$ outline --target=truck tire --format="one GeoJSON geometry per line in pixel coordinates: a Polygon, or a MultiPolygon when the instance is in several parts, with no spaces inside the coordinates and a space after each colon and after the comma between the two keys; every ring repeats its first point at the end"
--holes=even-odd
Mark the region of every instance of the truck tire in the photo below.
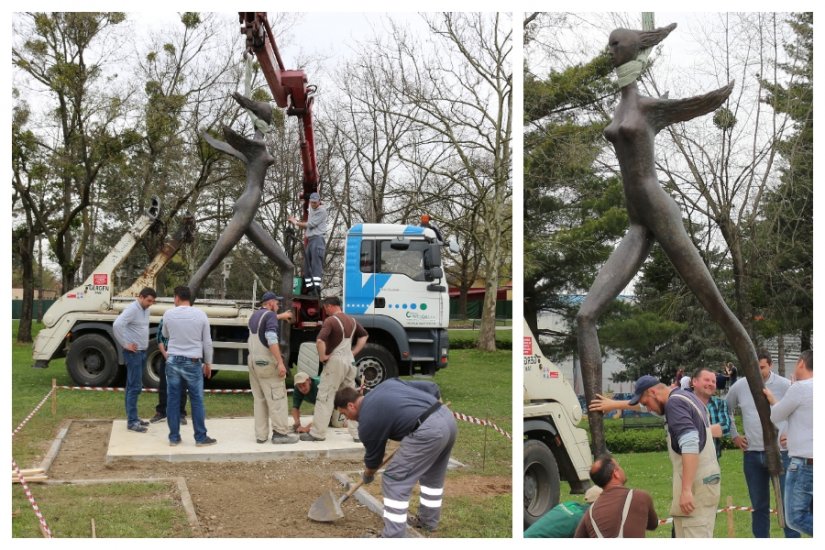
{"type": "Polygon", "coordinates": [[[67,370],[74,382],[82,386],[101,387],[111,386],[117,378],[119,370],[116,349],[110,339],[103,335],[94,333],[88,333],[80,336],[71,343],[66,360],[67,370]]]}
{"type": "Polygon", "coordinates": [[[146,351],[146,361],[142,376],[143,387],[155,389],[159,388],[160,380],[160,368],[165,360],[159,349],[156,341],[150,341],[149,345],[146,351]]]}
{"type": "Polygon", "coordinates": [[[394,378],[398,376],[398,367],[395,359],[391,353],[384,347],[380,345],[368,342],[356,358],[357,374],[357,378],[362,381],[367,389],[371,389],[389,378],[394,378]]]}
{"type": "Polygon", "coordinates": [[[524,445],[524,520],[525,528],[530,526],[547,512],[559,503],[560,495],[560,478],[557,462],[551,450],[542,442],[538,440],[527,440],[524,445]]]}

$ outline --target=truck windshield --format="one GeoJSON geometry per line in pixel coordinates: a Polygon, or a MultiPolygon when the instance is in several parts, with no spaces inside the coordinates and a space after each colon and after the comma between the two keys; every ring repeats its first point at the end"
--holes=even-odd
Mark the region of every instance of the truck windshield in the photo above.
{"type": "Polygon", "coordinates": [[[405,250],[395,250],[390,247],[391,241],[380,241],[378,263],[381,273],[386,273],[403,274],[417,281],[425,281],[424,257],[424,253],[428,248],[428,242],[421,240],[411,242],[409,248],[405,250]]]}

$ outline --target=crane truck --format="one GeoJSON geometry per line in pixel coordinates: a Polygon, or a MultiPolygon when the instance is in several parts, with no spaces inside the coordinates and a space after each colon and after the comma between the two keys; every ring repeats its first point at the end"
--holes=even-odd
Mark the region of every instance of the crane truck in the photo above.
{"type": "Polygon", "coordinates": [[[586,431],[578,426],[584,417],[578,398],[569,382],[565,380],[560,370],[544,355],[528,325],[524,321],[523,361],[524,379],[523,425],[524,439],[524,523],[526,528],[559,503],[562,479],[568,483],[572,494],[582,494],[590,485],[589,472],[593,459],[586,431]]]}
{"type": "MultiPolygon", "coordinates": [[[[431,229],[416,226],[385,224],[357,224],[348,230],[345,244],[342,301],[345,311],[365,327],[369,334],[369,342],[356,358],[360,377],[369,388],[400,374],[432,374],[448,365],[449,298],[441,258],[442,243],[431,229]]],[[[157,275],[185,240],[177,235],[167,243],[139,277],[125,290],[116,293],[113,274],[140,240],[156,223],[160,207],[156,198],[151,206],[120,240],[82,284],[61,296],[43,316],[44,327],[38,334],[33,350],[34,366],[44,368],[54,359],[65,357],[67,370],[75,383],[85,386],[109,386],[116,380],[124,364],[122,351],[114,340],[112,325],[118,314],[133,301],[144,285],[154,287],[157,275]]],[[[214,348],[214,370],[247,370],[247,323],[254,309],[254,301],[199,299],[194,305],[206,313],[210,323],[214,348]]],[[[293,301],[295,319],[286,348],[290,350],[290,363],[297,363],[300,344],[314,341],[322,321],[318,300],[306,298],[293,301]]],[[[158,387],[157,367],[162,358],[153,339],[149,345],[143,379],[145,386],[158,387]]],[[[160,297],[150,309],[150,334],[154,334],[163,312],[174,306],[172,299],[160,297]]]]}

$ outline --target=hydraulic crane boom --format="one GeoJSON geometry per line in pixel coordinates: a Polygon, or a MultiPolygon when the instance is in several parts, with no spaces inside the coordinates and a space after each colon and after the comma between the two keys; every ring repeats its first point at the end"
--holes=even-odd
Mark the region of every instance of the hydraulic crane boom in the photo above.
{"type": "Polygon", "coordinates": [[[241,33],[245,35],[247,52],[256,56],[277,106],[286,109],[287,116],[295,116],[300,119],[299,140],[303,170],[303,198],[302,219],[307,220],[309,196],[312,192],[320,192],[314,138],[312,115],[313,94],[315,87],[307,84],[307,78],[304,70],[286,70],[278,50],[277,45],[265,12],[239,12],[239,21],[241,25],[241,33]]]}

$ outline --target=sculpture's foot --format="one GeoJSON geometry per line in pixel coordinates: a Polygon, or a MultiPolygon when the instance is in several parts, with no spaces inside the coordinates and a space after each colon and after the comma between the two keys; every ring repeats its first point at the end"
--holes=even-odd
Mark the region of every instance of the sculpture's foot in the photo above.
{"type": "Polygon", "coordinates": [[[272,107],[266,102],[256,101],[248,98],[236,92],[231,95],[241,106],[250,111],[257,117],[265,122],[269,125],[271,125],[273,120],[272,107]]]}

